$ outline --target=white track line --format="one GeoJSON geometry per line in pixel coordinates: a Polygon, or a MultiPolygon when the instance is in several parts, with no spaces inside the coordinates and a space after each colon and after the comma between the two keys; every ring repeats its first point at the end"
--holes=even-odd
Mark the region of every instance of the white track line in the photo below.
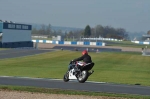
{"type": "MultiPolygon", "coordinates": [[[[12,76],[0,76],[2,78],[14,78],[27,79],[40,80],[53,80],[62,81],[64,79],[58,79],[44,78],[38,78],[26,77],[12,76]]],[[[85,82],[94,83],[98,83],[102,84],[103,83],[107,83],[105,82],[101,82],[91,81],[87,81],[85,82]]],[[[69,80],[71,81],[75,81],[76,82],[78,80],[69,80]]]]}

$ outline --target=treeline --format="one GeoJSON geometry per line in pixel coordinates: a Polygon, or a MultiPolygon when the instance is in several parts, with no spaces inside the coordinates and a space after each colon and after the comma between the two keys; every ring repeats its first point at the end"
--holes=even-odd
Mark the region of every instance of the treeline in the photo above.
{"type": "Polygon", "coordinates": [[[96,27],[92,29],[92,37],[100,37],[98,36],[105,38],[109,38],[122,39],[122,40],[125,39],[123,40],[129,39],[128,34],[125,29],[121,28],[114,28],[110,26],[106,26],[98,25],[96,27]]]}
{"type": "Polygon", "coordinates": [[[128,33],[127,33],[125,29],[121,28],[114,28],[110,26],[106,26],[98,25],[93,28],[92,28],[88,25],[84,28],[86,29],[82,29],[74,31],[66,31],[60,30],[56,31],[52,30],[50,23],[48,26],[44,25],[41,26],[41,29],[39,29],[33,28],[32,30],[32,34],[35,35],[47,35],[49,37],[60,35],[65,38],[72,38],[79,39],[84,37],[84,38],[86,37],[87,38],[91,37],[96,38],[102,37],[105,38],[109,38],[120,39],[125,40],[129,39],[128,33]]]}

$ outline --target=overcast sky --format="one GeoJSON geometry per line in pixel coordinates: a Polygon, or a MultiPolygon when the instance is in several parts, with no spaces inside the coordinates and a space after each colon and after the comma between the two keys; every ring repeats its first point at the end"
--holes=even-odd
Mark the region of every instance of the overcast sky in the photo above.
{"type": "Polygon", "coordinates": [[[123,28],[130,32],[139,32],[143,31],[147,33],[148,30],[150,30],[150,0],[0,0],[0,19],[4,20],[8,20],[18,22],[32,23],[45,24],[50,24],[53,26],[75,27],[78,28],[85,28],[86,25],[91,25],[89,26],[94,27],[97,25],[107,26],[107,25],[111,26],[115,28],[123,28]]]}

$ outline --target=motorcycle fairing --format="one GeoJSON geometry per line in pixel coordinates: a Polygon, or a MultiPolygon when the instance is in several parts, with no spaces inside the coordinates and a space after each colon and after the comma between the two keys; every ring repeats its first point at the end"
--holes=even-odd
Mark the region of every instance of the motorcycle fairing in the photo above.
{"type": "Polygon", "coordinates": [[[74,71],[76,70],[72,69],[69,71],[69,79],[77,79],[75,75],[74,76],[74,71]]]}

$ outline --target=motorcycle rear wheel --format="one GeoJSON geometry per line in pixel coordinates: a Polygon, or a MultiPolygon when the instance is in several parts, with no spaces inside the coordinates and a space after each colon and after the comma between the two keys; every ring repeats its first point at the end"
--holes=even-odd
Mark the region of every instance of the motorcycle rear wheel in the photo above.
{"type": "Polygon", "coordinates": [[[84,83],[88,78],[88,71],[87,70],[83,70],[78,76],[77,79],[80,83],[84,83]]]}

